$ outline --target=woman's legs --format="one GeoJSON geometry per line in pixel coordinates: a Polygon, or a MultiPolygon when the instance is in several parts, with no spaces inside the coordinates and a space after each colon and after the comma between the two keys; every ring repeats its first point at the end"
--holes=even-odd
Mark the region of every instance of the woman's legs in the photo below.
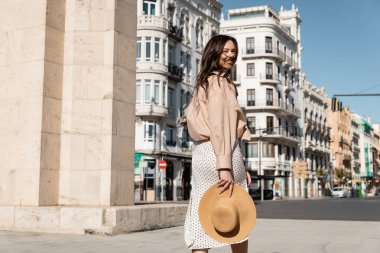
{"type": "Polygon", "coordinates": [[[233,253],[247,253],[248,251],[248,240],[245,241],[237,244],[232,244],[231,247],[233,253]]]}
{"type": "Polygon", "coordinates": [[[208,249],[194,249],[193,248],[192,253],[208,253],[208,249]]]}

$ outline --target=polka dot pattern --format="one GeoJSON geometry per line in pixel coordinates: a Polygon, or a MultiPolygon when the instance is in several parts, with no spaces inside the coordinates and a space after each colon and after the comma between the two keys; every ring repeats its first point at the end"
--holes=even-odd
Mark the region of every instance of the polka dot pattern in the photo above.
{"type": "MultiPolygon", "coordinates": [[[[188,208],[185,221],[184,230],[185,243],[189,249],[206,249],[224,246],[229,244],[219,242],[209,237],[204,231],[199,221],[198,214],[198,208],[200,200],[207,189],[219,180],[216,168],[216,157],[210,140],[205,142],[196,142],[193,152],[192,159],[192,175],[191,179],[192,189],[188,208]]],[[[232,166],[234,181],[248,191],[246,181],[246,174],[242,154],[237,140],[232,153],[232,166]]],[[[247,238],[243,240],[244,242],[247,238]]]]}

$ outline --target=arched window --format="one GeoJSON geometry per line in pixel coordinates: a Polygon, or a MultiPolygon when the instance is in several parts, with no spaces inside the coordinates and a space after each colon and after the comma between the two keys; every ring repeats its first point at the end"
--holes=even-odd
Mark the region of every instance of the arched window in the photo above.
{"type": "Polygon", "coordinates": [[[196,48],[198,49],[202,49],[203,47],[203,22],[200,20],[198,20],[196,24],[196,48]]]}
{"type": "Polygon", "coordinates": [[[184,37],[185,42],[190,42],[190,38],[189,25],[190,22],[189,15],[186,11],[182,11],[180,17],[180,28],[184,37]]]}

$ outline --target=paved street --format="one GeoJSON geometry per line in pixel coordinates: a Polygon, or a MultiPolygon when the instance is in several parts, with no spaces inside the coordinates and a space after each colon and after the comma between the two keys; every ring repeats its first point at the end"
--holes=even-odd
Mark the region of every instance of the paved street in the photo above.
{"type": "MultiPolygon", "coordinates": [[[[380,198],[362,199],[330,199],[316,200],[274,201],[257,204],[258,215],[259,219],[254,231],[250,236],[249,247],[249,252],[254,253],[352,253],[380,253],[380,224],[379,219],[380,198]],[[341,220],[339,213],[343,216],[346,220],[341,220]]],[[[80,236],[76,235],[50,235],[35,233],[0,232],[0,253],[7,253],[35,252],[42,253],[68,252],[73,253],[98,253],[102,252],[121,253],[145,253],[149,252],[160,253],[181,253],[189,252],[184,245],[183,238],[183,227],[173,228],[108,237],[91,235],[80,236]]],[[[210,250],[219,253],[230,252],[228,247],[210,250]]]]}

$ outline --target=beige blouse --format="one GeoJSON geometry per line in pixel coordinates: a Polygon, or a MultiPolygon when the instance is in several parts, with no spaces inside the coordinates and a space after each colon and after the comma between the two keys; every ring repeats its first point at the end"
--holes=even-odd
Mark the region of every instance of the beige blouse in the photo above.
{"type": "Polygon", "coordinates": [[[235,143],[236,139],[243,139],[248,141],[252,138],[245,120],[244,115],[237,101],[234,84],[229,83],[227,79],[223,77],[219,77],[220,86],[219,87],[217,75],[212,75],[208,78],[209,86],[207,99],[204,88],[200,88],[196,94],[199,103],[195,103],[194,97],[186,110],[186,117],[189,133],[194,141],[201,141],[210,140],[216,155],[217,164],[215,169],[231,169],[232,150],[235,143]]]}

